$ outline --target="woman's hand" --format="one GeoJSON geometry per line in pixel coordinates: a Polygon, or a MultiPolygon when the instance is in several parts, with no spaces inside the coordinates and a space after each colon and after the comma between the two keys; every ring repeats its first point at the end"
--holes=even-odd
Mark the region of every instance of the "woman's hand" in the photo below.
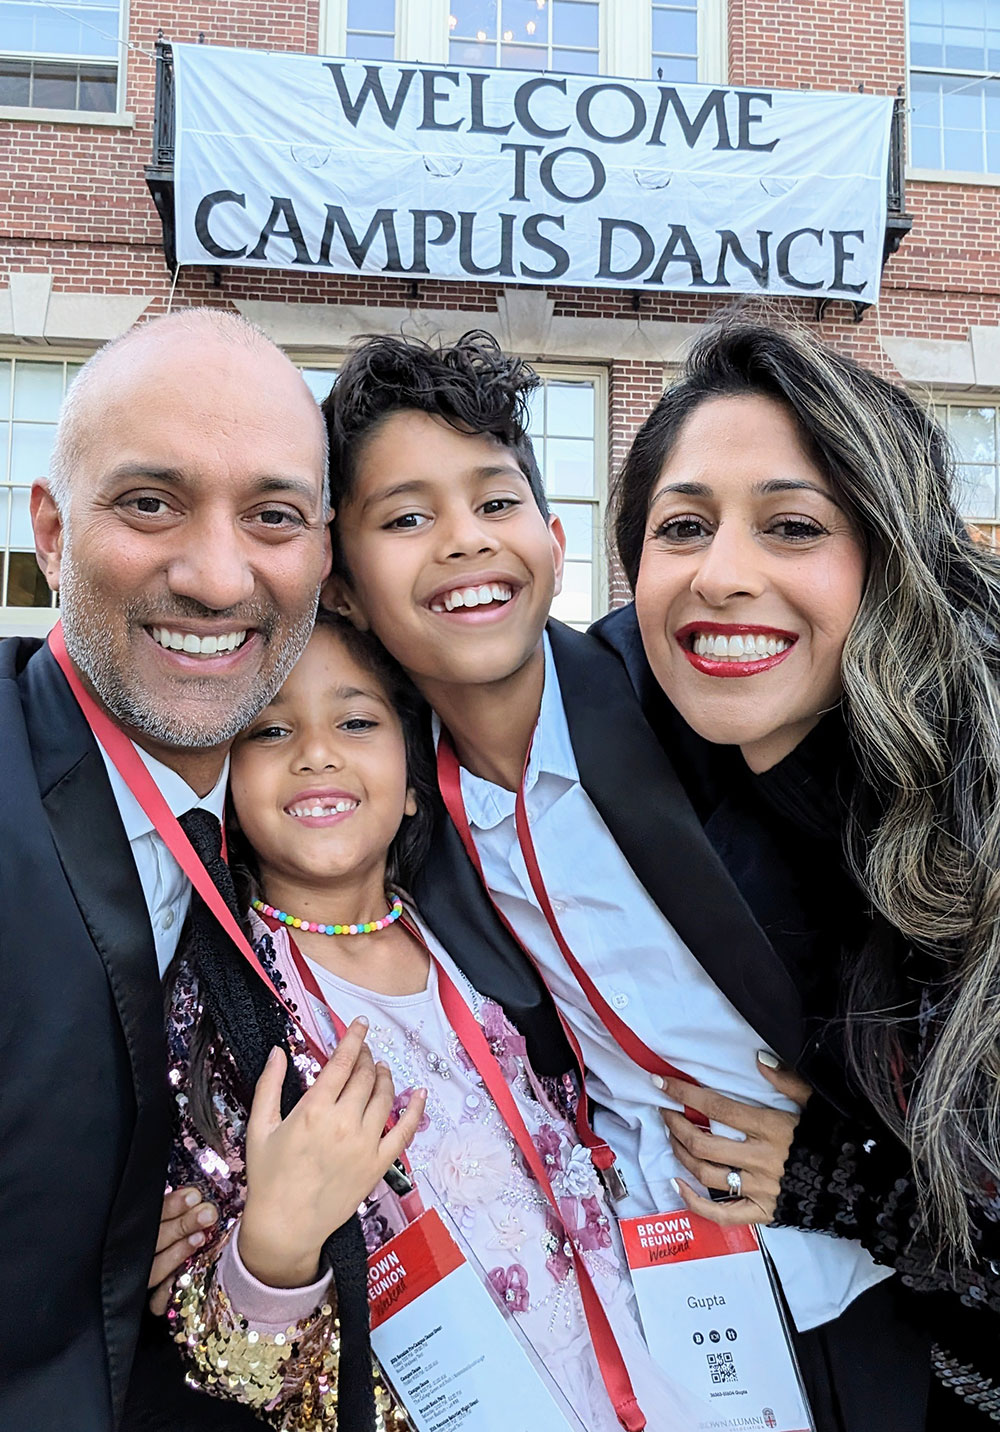
{"type": "Polygon", "coordinates": [[[325,1239],[351,1216],[409,1144],[423,1114],[427,1090],[417,1090],[393,1129],[385,1131],[395,1095],[388,1066],[374,1063],[366,1042],[367,1022],[355,1019],[315,1082],[285,1120],[281,1117],[280,1100],[287,1059],[281,1049],[273,1050],[257,1085],[246,1136],[247,1197],[238,1238],[239,1254],[250,1272],[269,1287],[307,1286],[318,1278],[320,1253],[325,1239]]]}
{"type": "Polygon", "coordinates": [[[155,1254],[147,1286],[152,1290],[149,1305],[155,1315],[164,1315],[168,1306],[176,1272],[206,1241],[209,1229],[217,1222],[217,1210],[213,1204],[203,1200],[199,1189],[190,1186],[178,1188],[165,1196],[155,1254]]]}
{"type": "Polygon", "coordinates": [[[721,1226],[772,1223],[774,1216],[781,1178],[801,1112],[813,1090],[797,1074],[782,1067],[772,1068],[759,1058],[757,1067],[772,1086],[799,1106],[796,1114],[749,1105],[726,1097],[717,1092],[674,1079],[656,1080],[673,1100],[747,1136],[744,1141],[716,1135],[692,1123],[682,1112],[660,1110],[678,1160],[707,1188],[727,1192],[727,1176],[731,1170],[739,1171],[741,1195],[720,1203],[699,1195],[683,1180],[675,1181],[685,1204],[692,1211],[721,1226]]]}

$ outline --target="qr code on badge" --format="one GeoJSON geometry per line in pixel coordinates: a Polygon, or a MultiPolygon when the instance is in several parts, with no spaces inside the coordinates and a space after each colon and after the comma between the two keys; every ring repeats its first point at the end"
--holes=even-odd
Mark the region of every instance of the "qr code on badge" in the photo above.
{"type": "Polygon", "coordinates": [[[737,1372],[733,1357],[730,1352],[707,1353],[707,1362],[713,1384],[723,1384],[737,1381],[737,1372]]]}

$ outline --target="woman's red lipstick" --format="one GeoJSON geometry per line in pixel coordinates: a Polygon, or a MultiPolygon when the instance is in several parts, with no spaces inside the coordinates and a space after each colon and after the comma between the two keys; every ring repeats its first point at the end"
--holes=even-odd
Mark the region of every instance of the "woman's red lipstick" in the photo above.
{"type": "Polygon", "coordinates": [[[704,674],[717,677],[745,677],[771,670],[785,660],[798,640],[797,633],[763,626],[706,621],[688,623],[674,634],[685,657],[694,668],[704,674]],[[714,658],[697,654],[692,648],[695,640],[699,635],[728,637],[735,636],[760,636],[788,642],[786,649],[771,655],[764,655],[748,660],[714,658]]]}

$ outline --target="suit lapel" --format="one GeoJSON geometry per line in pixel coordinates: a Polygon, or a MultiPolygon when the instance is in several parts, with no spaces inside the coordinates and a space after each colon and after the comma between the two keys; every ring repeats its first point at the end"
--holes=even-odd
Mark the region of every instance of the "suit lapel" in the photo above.
{"type": "Polygon", "coordinates": [[[581,783],[638,879],[707,973],[767,1045],[791,1064],[800,1055],[803,1035],[801,1001],[794,983],[711,846],[670,762],[641,711],[621,662],[601,642],[552,622],[549,632],[581,783]]]}
{"type": "Polygon", "coordinates": [[[132,1075],[136,1115],[131,1145],[109,1225],[103,1260],[104,1299],[109,1360],[116,1399],[124,1393],[139,1312],[121,1267],[132,1269],[145,1254],[155,1219],[151,1219],[150,1190],[162,1195],[169,1113],[163,1003],[155,947],[142,888],[100,752],[48,648],[36,654],[24,674],[24,707],[39,788],[59,860],[93,944],[103,964],[122,1029],[132,1075]]]}

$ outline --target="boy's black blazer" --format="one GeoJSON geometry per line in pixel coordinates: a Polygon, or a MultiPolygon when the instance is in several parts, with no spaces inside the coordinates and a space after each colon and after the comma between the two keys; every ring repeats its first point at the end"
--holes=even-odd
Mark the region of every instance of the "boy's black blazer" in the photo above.
{"type": "MultiPolygon", "coordinates": [[[[644,715],[622,659],[599,639],[551,621],[548,629],[581,783],[643,886],[709,975],[767,1045],[787,1063],[795,1065],[803,1043],[803,1012],[798,990],[708,840],[668,758],[644,715]]],[[[495,912],[447,814],[439,806],[430,855],[414,893],[431,928],[478,989],[502,1004],[528,1041],[531,1058],[539,1072],[560,1072],[572,1064],[551,1000],[528,959],[495,912]]],[[[580,888],[587,888],[587,870],[580,866],[580,888]]]]}
{"type": "Polygon", "coordinates": [[[162,1002],[154,944],[141,885],[100,753],[49,650],[34,640],[0,641],[0,776],[0,1204],[0,1426],[7,1432],[36,1432],[57,1427],[79,1432],[106,1432],[115,1426],[124,1399],[162,1201],[169,1122],[162,1002]]]}

